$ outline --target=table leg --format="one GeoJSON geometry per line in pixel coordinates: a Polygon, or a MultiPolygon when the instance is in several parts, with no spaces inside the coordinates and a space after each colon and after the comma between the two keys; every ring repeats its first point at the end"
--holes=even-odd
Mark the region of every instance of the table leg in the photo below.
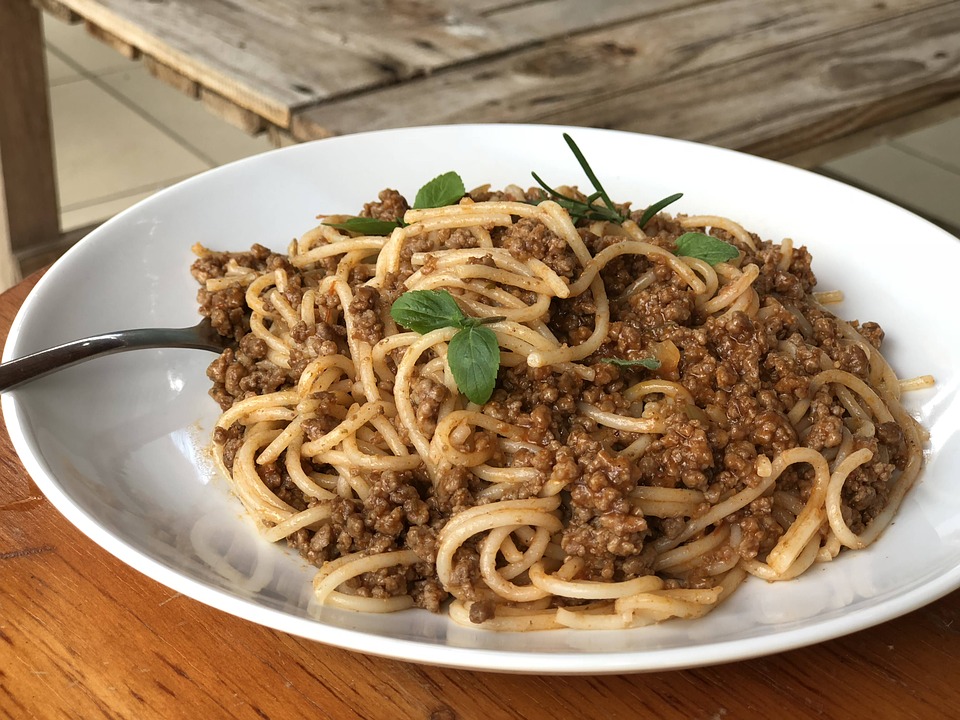
{"type": "Polygon", "coordinates": [[[16,255],[20,252],[55,242],[59,237],[59,216],[46,75],[41,13],[29,0],[1,0],[0,5],[0,290],[19,280],[20,271],[16,255]]]}

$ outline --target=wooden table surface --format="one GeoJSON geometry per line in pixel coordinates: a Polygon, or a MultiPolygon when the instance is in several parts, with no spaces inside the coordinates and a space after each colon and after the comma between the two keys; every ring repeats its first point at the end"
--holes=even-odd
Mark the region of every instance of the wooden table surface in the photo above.
{"type": "Polygon", "coordinates": [[[864,143],[960,113],[960,0],[601,0],[330,0],[306,3],[301,0],[5,0],[0,3],[0,97],[18,99],[0,104],[0,288],[14,265],[29,270],[51,262],[73,239],[59,237],[39,8],[65,21],[84,23],[90,33],[249,133],[267,132],[279,144],[379,128],[465,122],[535,122],[607,127],[695,140],[810,166],[864,143]]]}
{"type": "Polygon", "coordinates": [[[552,122],[608,127],[682,137],[781,158],[825,140],[960,95],[960,2],[940,0],[784,0],[770,4],[749,0],[537,0],[361,0],[314,3],[285,0],[35,0],[50,9],[82,18],[93,32],[131,58],[143,59],[156,75],[197,96],[215,95],[210,104],[239,108],[234,119],[252,131],[273,126],[300,141],[368,129],[457,122],[552,122]]]}
{"type": "MultiPolygon", "coordinates": [[[[960,702],[960,590],[900,619],[836,640],[765,658],[693,670],[617,676],[563,677],[502,675],[422,666],[346,652],[249,623],[186,598],[127,567],[75,530],[38,491],[19,461],[3,427],[0,438],[0,717],[19,720],[31,718],[217,719],[352,718],[421,718],[428,720],[523,718],[775,718],[918,718],[959,717],[960,702]]],[[[0,296],[0,342],[4,341],[13,318],[38,277],[34,275],[0,296]]]]}

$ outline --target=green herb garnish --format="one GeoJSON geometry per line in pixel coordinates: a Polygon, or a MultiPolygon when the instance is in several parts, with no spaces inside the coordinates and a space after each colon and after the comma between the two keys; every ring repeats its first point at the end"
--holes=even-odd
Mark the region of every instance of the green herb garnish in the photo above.
{"type": "Polygon", "coordinates": [[[367,236],[384,236],[388,235],[396,228],[400,226],[399,221],[388,221],[365,217],[355,216],[338,223],[326,222],[322,224],[335,228],[367,236]]]}
{"type": "MultiPolygon", "coordinates": [[[[621,225],[629,217],[620,211],[605,190],[580,149],[569,135],[564,132],[564,138],[593,187],[594,192],[582,200],[565,195],[547,185],[536,172],[531,172],[532,176],[550,198],[566,209],[575,223],[582,219],[611,221],[621,225]],[[598,199],[603,204],[598,204],[598,199]]],[[[643,228],[651,218],[664,208],[682,197],[683,193],[675,193],[653,204],[646,209],[638,223],[639,228],[643,228]]]]}
{"type": "Polygon", "coordinates": [[[491,329],[480,325],[469,325],[459,330],[453,337],[448,346],[448,361],[451,371],[459,389],[474,403],[482,404],[488,401],[492,394],[495,384],[500,363],[500,354],[499,343],[495,334],[491,329]]]}
{"type": "Polygon", "coordinates": [[[392,316],[397,323],[418,333],[423,334],[445,327],[463,327],[467,318],[449,292],[444,290],[416,290],[403,293],[393,304],[390,311],[392,316]]]}
{"type": "Polygon", "coordinates": [[[421,187],[416,196],[413,208],[418,209],[438,208],[457,203],[466,193],[463,181],[456,172],[450,171],[436,177],[421,187]]]}
{"type": "Polygon", "coordinates": [[[451,294],[445,290],[418,290],[404,293],[391,306],[390,315],[399,324],[421,334],[447,327],[459,328],[449,343],[447,358],[451,371],[459,389],[472,402],[479,404],[486,403],[492,395],[500,363],[499,343],[494,332],[483,325],[501,320],[503,317],[473,318],[464,314],[451,294]]]}
{"type": "Polygon", "coordinates": [[[630,360],[618,358],[601,358],[600,361],[606,363],[619,367],[634,367],[639,366],[647,369],[654,370],[658,369],[661,365],[660,361],[655,358],[645,358],[638,360],[630,360]]]}
{"type": "Polygon", "coordinates": [[[706,234],[695,232],[688,232],[680,236],[676,241],[676,255],[697,258],[703,260],[711,265],[715,265],[738,257],[739,251],[735,246],[706,234]]]}
{"type": "Polygon", "coordinates": [[[683,197],[683,193],[675,193],[649,206],[643,214],[637,224],[642,229],[656,214],[669,205],[683,197]]]}
{"type": "MultiPolygon", "coordinates": [[[[450,171],[435,178],[421,187],[417,193],[413,208],[418,209],[436,208],[457,203],[466,193],[463,181],[456,172],[450,171]]],[[[346,231],[369,236],[385,236],[390,234],[394,229],[406,225],[401,217],[393,221],[357,216],[352,216],[341,222],[325,222],[321,224],[346,231]]]]}
{"type": "Polygon", "coordinates": [[[552,200],[568,211],[575,223],[581,219],[610,221],[620,224],[627,219],[617,208],[606,192],[580,149],[568,134],[564,132],[563,137],[593,186],[594,192],[583,201],[562,194],[545,183],[535,171],[531,173],[535,181],[539,184],[552,200]],[[603,205],[597,204],[598,200],[602,201],[603,205]]]}

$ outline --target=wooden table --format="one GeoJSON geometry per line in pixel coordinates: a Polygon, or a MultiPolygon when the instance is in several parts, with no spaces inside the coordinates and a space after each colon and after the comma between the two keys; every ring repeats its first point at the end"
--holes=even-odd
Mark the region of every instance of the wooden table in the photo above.
{"type": "MultiPolygon", "coordinates": [[[[957,717],[960,707],[960,590],[901,619],[831,642],[762,659],[686,671],[599,677],[510,676],[433,668],[349,653],[251,624],[181,596],[125,566],[78,532],[44,499],[17,459],[4,428],[0,439],[0,718],[125,718],[143,720],[246,718],[421,718],[431,720],[522,718],[791,718],[916,718],[957,717]]],[[[0,341],[4,340],[14,315],[37,279],[36,274],[0,296],[0,341]]]]}
{"type": "Polygon", "coordinates": [[[558,123],[616,128],[691,139],[811,166],[852,147],[960,113],[960,0],[610,0],[430,0],[343,0],[307,3],[300,0],[3,0],[0,4],[0,264],[0,288],[9,285],[21,269],[38,268],[57,256],[74,238],[60,238],[38,7],[68,22],[84,22],[92,34],[250,133],[268,132],[277,143],[310,140],[334,134],[405,125],[486,121],[558,123]]]}

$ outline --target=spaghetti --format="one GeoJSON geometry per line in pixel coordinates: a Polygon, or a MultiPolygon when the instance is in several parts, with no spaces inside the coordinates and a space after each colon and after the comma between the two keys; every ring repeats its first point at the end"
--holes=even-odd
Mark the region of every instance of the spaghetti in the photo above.
{"type": "Polygon", "coordinates": [[[363,236],[323,224],[292,243],[286,257],[256,246],[248,253],[222,253],[196,247],[201,311],[237,343],[210,366],[213,394],[223,408],[214,442],[234,491],[271,541],[285,539],[319,568],[314,585],[318,602],[365,612],[447,608],[454,621],[499,630],[629,627],[707,614],[750,574],[772,581],[795,578],[815,563],[830,561],[844,548],[863,549],[881,534],[920,471],[925,433],[900,405],[900,390],[928,386],[929,377],[901,383],[878,350],[883,333],[876,324],[845,323],[829,313],[813,294],[815,280],[805,248],[762,240],[726,217],[657,215],[640,228],[636,212],[623,222],[579,219],[539,193],[512,187],[498,193],[482,187],[453,205],[412,211],[394,190],[364,208],[364,216],[404,220],[389,236],[363,236]],[[391,303],[410,290],[447,290],[470,318],[489,319],[502,355],[491,400],[477,405],[461,394],[448,362],[452,326],[420,334],[399,327],[390,314],[391,303]],[[676,238],[693,230],[734,246],[736,258],[717,263],[676,255],[676,238]]]}

